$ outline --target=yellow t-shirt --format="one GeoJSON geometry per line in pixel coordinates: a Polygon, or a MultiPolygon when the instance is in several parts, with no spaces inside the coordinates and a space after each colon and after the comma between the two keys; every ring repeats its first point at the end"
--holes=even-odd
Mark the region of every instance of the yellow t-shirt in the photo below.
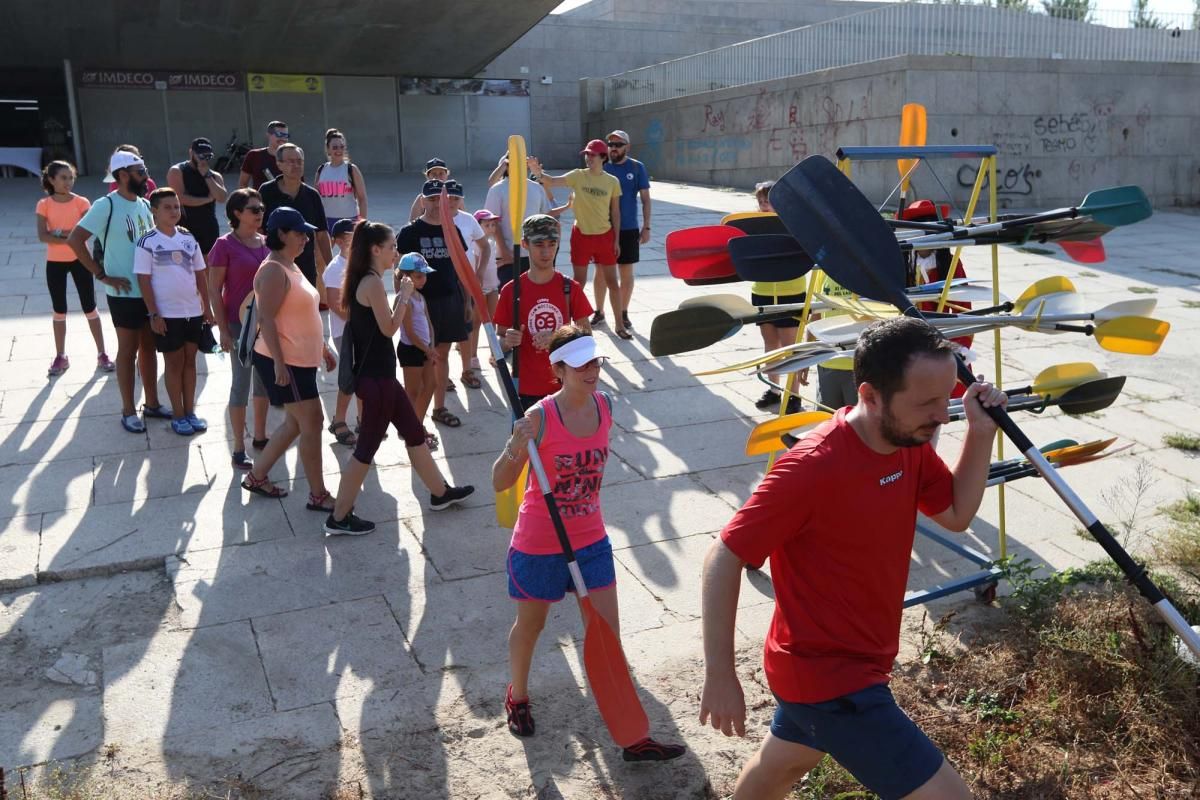
{"type": "Polygon", "coordinates": [[[575,169],[564,176],[568,185],[574,192],[573,210],[575,217],[575,225],[583,234],[592,235],[607,233],[612,227],[610,212],[611,200],[614,196],[620,197],[620,184],[616,177],[606,172],[596,175],[585,169],[575,169]]]}

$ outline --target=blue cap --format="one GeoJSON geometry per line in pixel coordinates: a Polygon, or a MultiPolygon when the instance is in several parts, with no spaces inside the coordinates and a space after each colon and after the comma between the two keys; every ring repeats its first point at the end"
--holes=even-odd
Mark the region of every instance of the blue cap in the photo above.
{"type": "Polygon", "coordinates": [[[271,212],[266,223],[267,232],[276,232],[280,230],[289,231],[303,231],[310,233],[317,231],[317,227],[308,223],[300,212],[291,207],[281,206],[271,212]]]}
{"type": "Polygon", "coordinates": [[[429,197],[440,196],[442,190],[446,185],[443,181],[434,179],[426,181],[422,187],[422,197],[429,197]]]}
{"type": "Polygon", "coordinates": [[[396,270],[409,272],[432,273],[436,270],[430,266],[421,254],[413,252],[405,254],[400,260],[396,270]]]}
{"type": "Polygon", "coordinates": [[[464,197],[464,187],[457,181],[452,179],[445,182],[445,187],[449,196],[464,197]]]}
{"type": "Polygon", "coordinates": [[[354,229],[357,224],[357,220],[347,218],[341,219],[334,223],[331,233],[334,237],[353,232],[354,229]]]}
{"type": "Polygon", "coordinates": [[[447,164],[443,159],[435,157],[427,161],[425,167],[425,172],[427,173],[432,169],[439,168],[448,170],[447,164]]]}

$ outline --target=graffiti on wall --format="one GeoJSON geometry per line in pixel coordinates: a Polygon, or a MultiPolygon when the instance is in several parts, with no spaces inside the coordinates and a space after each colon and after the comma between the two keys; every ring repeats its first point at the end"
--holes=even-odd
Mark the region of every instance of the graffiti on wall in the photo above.
{"type": "MultiPolygon", "coordinates": [[[[1034,190],[1034,183],[1042,177],[1042,171],[1033,167],[1030,163],[1025,163],[1019,167],[1009,168],[997,168],[997,194],[1003,196],[1018,196],[1031,195],[1034,190]]],[[[956,175],[957,182],[960,187],[969,188],[974,186],[978,172],[978,166],[971,164],[963,164],[958,169],[956,175]]],[[[987,181],[985,176],[984,186],[986,189],[987,181]]]]}

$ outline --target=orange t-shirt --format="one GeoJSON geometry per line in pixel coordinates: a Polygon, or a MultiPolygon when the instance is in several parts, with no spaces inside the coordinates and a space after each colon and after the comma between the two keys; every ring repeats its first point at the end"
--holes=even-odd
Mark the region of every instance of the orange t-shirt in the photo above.
{"type": "MultiPolygon", "coordinates": [[[[41,199],[36,206],[35,213],[45,218],[48,231],[59,229],[69,233],[92,205],[89,200],[73,193],[67,202],[59,202],[48,196],[41,199]]],[[[76,256],[70,246],[64,242],[47,244],[47,262],[72,262],[76,260],[76,256]]]]}

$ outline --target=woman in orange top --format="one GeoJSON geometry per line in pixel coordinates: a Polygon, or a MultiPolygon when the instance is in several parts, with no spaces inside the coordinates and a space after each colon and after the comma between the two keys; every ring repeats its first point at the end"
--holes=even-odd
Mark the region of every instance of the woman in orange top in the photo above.
{"type": "Polygon", "coordinates": [[[336,357],[325,342],[317,292],[294,262],[315,230],[297,210],[283,205],[271,212],[266,224],[266,244],[271,252],[254,277],[254,288],[260,332],[254,346],[254,364],[272,405],[284,407],[285,420],[273,434],[241,486],[252,493],[275,498],[287,496],[287,491],[268,480],[269,470],[298,436],[300,458],[310,487],[307,509],[331,513],[335,501],[324,485],[322,474],[322,411],[315,373],[323,361],[328,372],[336,367],[336,357]]]}
{"type": "Polygon", "coordinates": [[[53,161],[42,170],[42,185],[47,195],[38,202],[35,210],[38,239],[47,245],[46,282],[52,300],[54,337],[57,354],[48,371],[49,378],[60,375],[70,367],[65,352],[66,314],[68,309],[66,292],[68,273],[73,281],[97,348],[97,368],[111,373],[116,367],[106,354],[102,327],[96,307],[93,277],[79,261],[66,241],[76,224],[90,208],[90,201],[72,192],[76,177],[75,167],[65,161],[53,161]]]}

